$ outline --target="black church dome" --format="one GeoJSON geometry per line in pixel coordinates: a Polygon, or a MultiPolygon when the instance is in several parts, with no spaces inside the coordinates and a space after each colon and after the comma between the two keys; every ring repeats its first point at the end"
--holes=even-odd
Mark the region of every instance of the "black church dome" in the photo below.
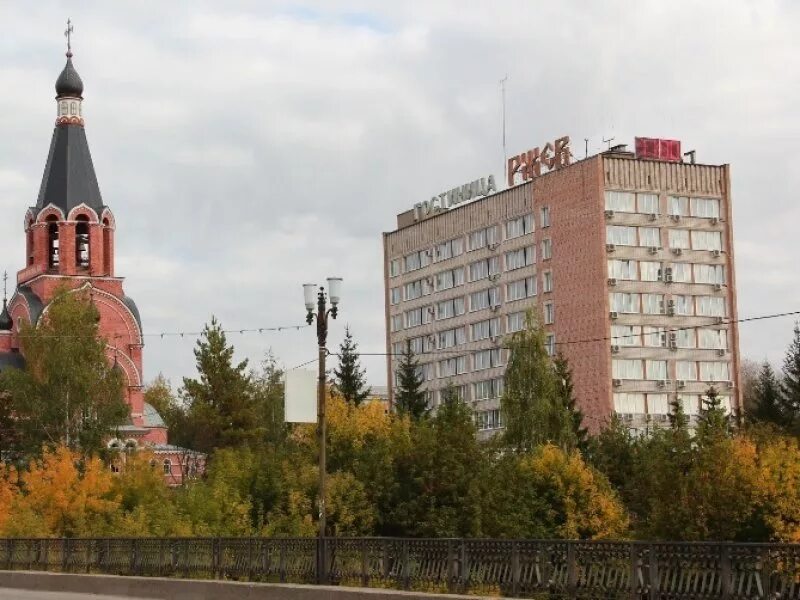
{"type": "Polygon", "coordinates": [[[68,55],[67,61],[65,66],[58,78],[55,85],[56,92],[58,98],[65,97],[75,97],[82,98],[82,93],[84,88],[83,83],[79,75],[73,66],[71,55],[68,55]]]}
{"type": "Polygon", "coordinates": [[[6,303],[4,300],[2,312],[0,312],[0,331],[7,331],[11,330],[13,326],[13,322],[8,312],[6,303]]]}

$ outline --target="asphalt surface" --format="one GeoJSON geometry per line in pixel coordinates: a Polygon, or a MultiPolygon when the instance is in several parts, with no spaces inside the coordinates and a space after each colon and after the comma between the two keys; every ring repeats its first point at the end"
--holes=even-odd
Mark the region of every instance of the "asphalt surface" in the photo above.
{"type": "Polygon", "coordinates": [[[98,600],[137,600],[129,596],[124,597],[118,596],[53,592],[44,592],[23,590],[4,588],[0,588],[0,600],[81,600],[85,599],[98,600]]]}

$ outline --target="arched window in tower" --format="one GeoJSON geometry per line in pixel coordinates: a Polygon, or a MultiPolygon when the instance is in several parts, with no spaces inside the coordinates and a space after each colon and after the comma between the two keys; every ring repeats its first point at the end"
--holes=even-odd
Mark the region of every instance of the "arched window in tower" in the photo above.
{"type": "Polygon", "coordinates": [[[34,248],[33,250],[34,243],[33,220],[29,220],[26,232],[26,248],[27,264],[32,266],[34,259],[34,248]]]}
{"type": "Polygon", "coordinates": [[[80,268],[88,268],[89,264],[90,251],[89,230],[89,226],[88,217],[80,214],[77,218],[76,233],[76,265],[80,268]]]}
{"type": "Polygon", "coordinates": [[[104,274],[109,275],[111,274],[111,230],[108,218],[104,218],[103,221],[103,258],[104,274]]]}
{"type": "Polygon", "coordinates": [[[52,269],[58,268],[59,264],[59,230],[57,216],[52,215],[46,219],[48,234],[48,266],[52,269]]]}
{"type": "Polygon", "coordinates": [[[163,462],[163,470],[164,474],[169,475],[171,475],[172,471],[172,464],[171,460],[167,458],[163,462]]]}

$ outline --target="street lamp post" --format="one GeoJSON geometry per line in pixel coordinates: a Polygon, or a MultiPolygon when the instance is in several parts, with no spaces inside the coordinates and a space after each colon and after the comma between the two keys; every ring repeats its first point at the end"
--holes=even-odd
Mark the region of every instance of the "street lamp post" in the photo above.
{"type": "Polygon", "coordinates": [[[317,323],[318,355],[319,370],[318,381],[318,407],[317,436],[319,448],[319,495],[318,499],[319,521],[318,565],[317,574],[320,583],[324,583],[327,579],[325,553],[326,519],[326,505],[325,501],[326,479],[326,369],[328,322],[329,317],[336,319],[340,298],[342,278],[327,278],[328,293],[326,298],[325,288],[320,286],[317,292],[316,284],[303,284],[304,296],[307,313],[306,320],[309,325],[316,319],[317,323]],[[327,300],[330,300],[331,307],[327,308],[327,300]]]}

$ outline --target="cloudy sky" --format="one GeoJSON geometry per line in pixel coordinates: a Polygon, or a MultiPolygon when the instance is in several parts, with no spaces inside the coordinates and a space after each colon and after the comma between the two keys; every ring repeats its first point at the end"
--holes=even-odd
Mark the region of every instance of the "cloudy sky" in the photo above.
{"type": "MultiPolygon", "coordinates": [[[[739,306],[742,317],[800,309],[800,245],[798,241],[800,172],[795,155],[800,151],[800,3],[785,0],[734,1],[474,2],[435,0],[424,2],[310,1],[74,2],[0,0],[0,254],[0,267],[15,273],[24,263],[23,215],[36,200],[55,115],[53,84],[64,63],[64,29],[67,16],[74,20],[74,62],[85,83],[84,115],[101,191],[117,218],[117,270],[140,307],[146,332],[198,331],[213,313],[229,329],[290,325],[303,323],[301,283],[338,275],[345,279],[340,319],[332,329],[330,348],[337,346],[348,322],[363,352],[384,350],[381,232],[393,229],[396,214],[439,192],[488,173],[502,174],[500,79],[507,74],[508,149],[512,154],[568,133],[582,157],[584,137],[595,153],[604,137],[631,144],[635,135],[677,138],[703,162],[732,164],[739,306]]],[[[315,357],[315,333],[308,329],[260,335],[230,335],[239,355],[257,363],[270,348],[287,368],[315,357]]],[[[193,338],[147,338],[145,367],[148,380],[161,371],[175,382],[194,373],[193,338]]],[[[779,362],[791,336],[791,318],[741,325],[743,356],[779,362]]],[[[372,384],[385,385],[385,360],[364,358],[372,384]]]]}

